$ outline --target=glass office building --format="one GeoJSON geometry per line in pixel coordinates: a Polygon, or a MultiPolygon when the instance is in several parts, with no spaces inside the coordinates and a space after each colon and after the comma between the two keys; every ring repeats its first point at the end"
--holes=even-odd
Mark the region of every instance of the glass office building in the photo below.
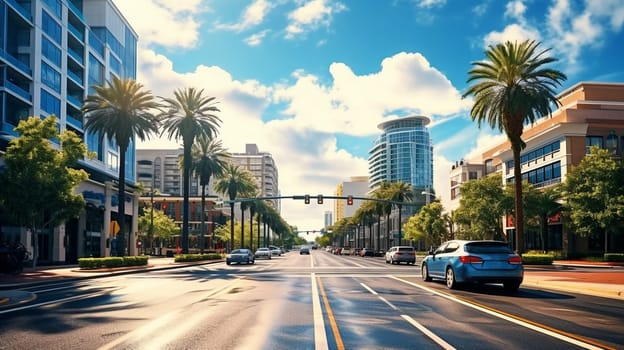
{"type": "MultiPolygon", "coordinates": [[[[60,227],[43,229],[39,234],[40,262],[73,261],[82,256],[103,256],[111,253],[105,245],[111,220],[121,220],[117,212],[116,182],[119,177],[119,153],[116,145],[97,135],[85,133],[83,116],[80,111],[84,99],[94,85],[105,85],[112,76],[136,78],[137,64],[137,35],[111,0],[0,0],[0,156],[13,137],[18,136],[14,129],[20,121],[32,116],[44,117],[56,115],[60,131],[70,130],[82,137],[89,150],[95,153],[95,158],[79,163],[91,176],[88,181],[80,185],[79,191],[83,194],[88,205],[82,217],[60,227]]],[[[133,142],[126,156],[126,178],[131,191],[136,180],[135,169],[135,146],[133,142]]],[[[16,237],[29,247],[32,237],[19,228],[13,227],[8,223],[0,222],[3,235],[16,237]]],[[[136,200],[131,194],[127,199],[126,212],[123,216],[129,229],[136,231],[136,200]]]]}
{"type": "Polygon", "coordinates": [[[433,189],[433,149],[427,126],[430,122],[430,118],[423,116],[411,116],[402,118],[393,119],[379,124],[378,128],[382,130],[382,134],[375,140],[369,152],[369,188],[374,189],[382,182],[403,182],[411,184],[415,188],[429,191],[433,189]]]}

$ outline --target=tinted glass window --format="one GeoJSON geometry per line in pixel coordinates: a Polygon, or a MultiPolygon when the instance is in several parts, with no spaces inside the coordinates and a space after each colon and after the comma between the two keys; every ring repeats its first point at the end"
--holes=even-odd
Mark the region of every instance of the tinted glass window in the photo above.
{"type": "Polygon", "coordinates": [[[408,247],[402,247],[398,249],[398,250],[402,252],[405,251],[409,252],[414,251],[414,248],[408,247]]]}
{"type": "Polygon", "coordinates": [[[466,251],[470,253],[501,253],[506,254],[513,253],[509,246],[505,243],[497,242],[476,242],[474,243],[470,243],[466,245],[466,251]]]}

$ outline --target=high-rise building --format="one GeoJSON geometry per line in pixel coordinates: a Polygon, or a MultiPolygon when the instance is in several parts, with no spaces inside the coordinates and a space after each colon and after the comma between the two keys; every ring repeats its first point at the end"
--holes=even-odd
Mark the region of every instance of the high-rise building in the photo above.
{"type": "MultiPolygon", "coordinates": [[[[177,149],[140,149],[136,151],[137,167],[137,182],[141,184],[144,189],[150,189],[153,187],[160,194],[175,196],[183,196],[183,171],[180,165],[181,160],[183,157],[183,148],[177,149]]],[[[189,196],[201,196],[201,188],[199,179],[195,174],[191,174],[190,190],[189,196]]],[[[213,175],[206,189],[206,195],[211,197],[222,198],[222,194],[215,193],[214,188],[214,183],[216,179],[213,175]]]]}
{"type": "MultiPolygon", "coordinates": [[[[367,176],[351,176],[349,181],[345,181],[339,184],[336,189],[336,196],[345,197],[350,195],[354,197],[366,197],[369,184],[367,176]]],[[[346,218],[352,217],[361,205],[363,201],[359,199],[353,199],[353,204],[348,205],[346,199],[337,199],[335,202],[335,206],[334,210],[336,221],[346,218]]]]}
{"type": "MultiPolygon", "coordinates": [[[[260,152],[257,144],[246,144],[245,149],[245,153],[231,153],[231,160],[233,164],[247,170],[252,174],[258,185],[260,190],[259,196],[266,197],[278,197],[280,194],[278,183],[278,170],[274,160],[271,154],[267,152],[260,152]]],[[[281,201],[277,199],[268,200],[278,212],[281,210],[280,205],[281,201]]]]}
{"type": "Polygon", "coordinates": [[[333,225],[333,212],[331,211],[325,211],[324,214],[324,226],[325,228],[329,227],[333,225]]]}
{"type": "MultiPolygon", "coordinates": [[[[95,154],[95,158],[82,161],[78,165],[89,173],[90,179],[78,187],[88,203],[82,216],[56,228],[44,229],[38,234],[40,262],[74,261],[83,256],[103,256],[111,254],[106,244],[112,220],[125,220],[130,233],[137,230],[137,198],[130,193],[127,197],[126,213],[118,216],[117,209],[116,181],[118,181],[119,155],[116,145],[97,135],[85,133],[83,116],[80,111],[83,99],[90,93],[92,85],[105,85],[113,75],[122,78],[136,77],[137,55],[137,35],[111,0],[0,0],[0,111],[1,117],[0,140],[0,154],[4,151],[10,139],[18,136],[14,129],[20,121],[32,116],[57,116],[60,131],[70,130],[82,137],[89,150],[95,154]]],[[[27,247],[31,247],[32,237],[23,229],[1,221],[3,234],[23,242],[27,247]]],[[[135,145],[131,144],[126,157],[126,179],[131,187],[135,181],[135,145]]]]}
{"type": "Polygon", "coordinates": [[[397,118],[383,122],[377,126],[383,133],[375,140],[369,152],[369,187],[374,190],[381,182],[402,182],[411,184],[414,188],[424,191],[433,189],[433,148],[427,127],[430,122],[430,118],[423,116],[411,116],[402,118],[397,118]]]}

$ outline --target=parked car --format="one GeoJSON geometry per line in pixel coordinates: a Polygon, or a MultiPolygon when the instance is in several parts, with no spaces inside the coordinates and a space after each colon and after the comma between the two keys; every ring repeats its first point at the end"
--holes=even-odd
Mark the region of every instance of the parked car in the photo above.
{"type": "Polygon", "coordinates": [[[333,254],[338,255],[340,255],[342,250],[342,248],[338,247],[333,250],[333,254]]]}
{"type": "Polygon", "coordinates": [[[370,256],[375,256],[375,252],[374,249],[370,248],[362,248],[359,253],[359,254],[361,257],[370,256]]]}
{"type": "Polygon", "coordinates": [[[301,248],[300,247],[299,254],[301,255],[305,254],[309,255],[310,253],[310,248],[306,246],[305,246],[301,248]]]}
{"type": "Polygon", "coordinates": [[[226,257],[226,264],[229,265],[235,262],[239,264],[244,262],[247,264],[255,264],[255,259],[254,255],[250,249],[235,249],[230,252],[226,257]]]}
{"type": "Polygon", "coordinates": [[[351,255],[352,253],[352,249],[347,247],[343,247],[340,252],[340,255],[351,255]]]}
{"type": "Polygon", "coordinates": [[[255,258],[258,259],[264,258],[265,259],[271,259],[272,254],[269,248],[263,247],[259,248],[258,248],[256,252],[254,254],[255,258]]]}
{"type": "Polygon", "coordinates": [[[385,254],[385,263],[398,264],[404,262],[407,264],[416,264],[416,259],[415,248],[410,246],[392,246],[385,254]]]}
{"type": "Polygon", "coordinates": [[[505,290],[509,292],[517,291],[523,280],[524,271],[521,256],[513,252],[507,242],[486,240],[471,241],[465,240],[454,240],[443,243],[436,250],[431,250],[421,263],[422,277],[426,282],[436,278],[445,280],[448,288],[453,289],[463,283],[502,283],[505,290]]]}
{"type": "Polygon", "coordinates": [[[270,245],[269,248],[273,256],[281,256],[282,254],[282,249],[276,246],[270,245]]]}

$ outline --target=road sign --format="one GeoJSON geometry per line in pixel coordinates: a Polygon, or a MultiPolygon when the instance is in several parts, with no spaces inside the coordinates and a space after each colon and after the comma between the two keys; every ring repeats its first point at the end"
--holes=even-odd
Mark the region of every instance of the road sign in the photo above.
{"type": "Polygon", "coordinates": [[[114,237],[116,236],[120,229],[119,224],[116,220],[112,220],[110,224],[110,235],[114,237]]]}

